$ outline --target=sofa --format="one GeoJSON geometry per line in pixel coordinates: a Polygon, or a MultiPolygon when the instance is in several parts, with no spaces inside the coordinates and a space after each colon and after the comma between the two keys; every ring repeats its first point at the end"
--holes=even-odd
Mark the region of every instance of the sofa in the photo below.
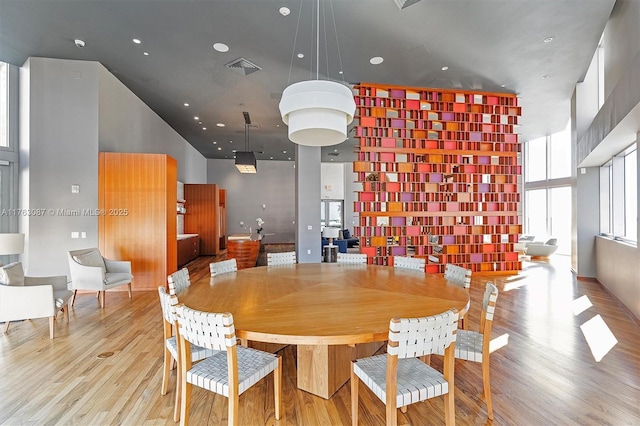
{"type": "Polygon", "coordinates": [[[555,253],[558,247],[557,244],[557,239],[552,238],[544,242],[536,241],[526,243],[525,254],[532,257],[546,257],[550,256],[555,253]]]}

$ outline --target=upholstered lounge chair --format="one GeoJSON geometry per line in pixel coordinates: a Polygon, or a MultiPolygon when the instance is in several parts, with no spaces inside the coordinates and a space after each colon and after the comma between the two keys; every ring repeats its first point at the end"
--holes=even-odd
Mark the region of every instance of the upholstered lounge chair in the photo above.
{"type": "Polygon", "coordinates": [[[74,291],[73,298],[71,304],[73,306],[77,290],[84,290],[97,291],[101,300],[101,307],[104,308],[105,304],[105,291],[116,287],[122,285],[128,284],[128,288],[129,298],[131,298],[131,282],[133,278],[131,271],[131,263],[128,261],[119,261],[107,259],[103,257],[97,248],[68,251],[68,258],[72,283],[72,287],[74,291]]]}
{"type": "Polygon", "coordinates": [[[543,243],[541,242],[531,242],[526,244],[525,254],[532,257],[546,257],[550,256],[555,253],[558,247],[557,244],[557,239],[552,238],[543,243]]]}
{"type": "Polygon", "coordinates": [[[5,322],[4,332],[8,333],[10,322],[22,320],[49,317],[50,339],[54,338],[55,331],[54,326],[55,320],[59,312],[63,311],[67,321],[69,321],[68,304],[73,292],[67,288],[67,276],[35,277],[24,276],[21,262],[15,262],[0,268],[0,321],[5,322]]]}

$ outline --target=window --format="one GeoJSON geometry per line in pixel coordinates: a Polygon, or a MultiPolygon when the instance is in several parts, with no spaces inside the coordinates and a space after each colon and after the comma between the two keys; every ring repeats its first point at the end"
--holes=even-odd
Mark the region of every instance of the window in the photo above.
{"type": "Polygon", "coordinates": [[[600,167],[600,233],[612,237],[630,242],[637,242],[637,144],[634,143],[600,167]]]}
{"type": "MultiPolygon", "coordinates": [[[[17,208],[18,180],[18,154],[17,131],[18,121],[17,117],[18,105],[17,99],[18,73],[18,68],[0,61],[0,210],[17,208]]],[[[0,232],[18,232],[18,218],[14,215],[1,215],[0,220],[0,232]]]]}
{"type": "Polygon", "coordinates": [[[9,147],[9,137],[8,124],[9,118],[8,109],[9,105],[8,92],[8,66],[6,63],[0,62],[0,147],[9,147]]]}
{"type": "Polygon", "coordinates": [[[336,227],[342,229],[343,227],[342,213],[343,209],[342,210],[343,200],[322,200],[321,203],[321,229],[327,226],[332,227],[336,227]]]}
{"type": "Polygon", "coordinates": [[[563,131],[529,141],[525,145],[525,168],[524,229],[525,234],[534,235],[536,240],[543,241],[552,237],[558,239],[558,254],[571,254],[572,184],[571,180],[572,168],[571,120],[563,131]]]}

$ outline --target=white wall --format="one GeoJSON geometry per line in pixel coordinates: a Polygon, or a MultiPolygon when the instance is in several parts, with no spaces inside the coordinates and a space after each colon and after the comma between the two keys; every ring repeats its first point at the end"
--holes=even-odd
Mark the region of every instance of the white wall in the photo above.
{"type": "Polygon", "coordinates": [[[343,163],[333,163],[323,162],[321,165],[321,198],[324,200],[328,199],[333,200],[344,200],[345,190],[345,169],[343,163]]]}
{"type": "Polygon", "coordinates": [[[97,62],[77,61],[43,58],[30,58],[20,70],[20,209],[44,209],[45,215],[23,217],[20,224],[22,232],[27,234],[25,252],[22,258],[28,273],[34,275],[68,275],[67,250],[98,246],[98,220],[96,216],[70,215],[63,213],[98,208],[98,154],[99,150],[126,152],[143,152],[168,154],[178,159],[181,177],[189,183],[206,183],[206,160],[161,119],[97,62]],[[71,239],[72,231],[86,233],[86,239],[71,239]],[[80,193],[71,194],[71,184],[80,185],[80,193]]]}
{"type": "Polygon", "coordinates": [[[630,311],[634,314],[636,318],[640,318],[640,286],[637,279],[640,275],[640,264],[638,260],[637,248],[633,246],[606,238],[600,237],[596,237],[595,242],[597,277],[598,281],[604,284],[606,288],[625,304],[630,311]]]}

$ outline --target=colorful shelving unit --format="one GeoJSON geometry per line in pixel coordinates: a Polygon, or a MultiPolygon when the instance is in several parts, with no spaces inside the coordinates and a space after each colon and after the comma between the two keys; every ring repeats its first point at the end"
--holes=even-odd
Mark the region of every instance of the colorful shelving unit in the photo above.
{"type": "Polygon", "coordinates": [[[522,230],[520,222],[520,194],[521,166],[519,162],[520,144],[515,129],[521,112],[516,95],[423,88],[412,88],[362,83],[354,88],[356,104],[356,135],[358,142],[353,169],[362,185],[353,209],[360,216],[353,232],[360,240],[360,251],[368,255],[370,264],[391,265],[396,255],[423,257],[427,259],[426,272],[443,273],[445,263],[453,263],[481,273],[514,273],[522,268],[514,247],[522,230]]]}

